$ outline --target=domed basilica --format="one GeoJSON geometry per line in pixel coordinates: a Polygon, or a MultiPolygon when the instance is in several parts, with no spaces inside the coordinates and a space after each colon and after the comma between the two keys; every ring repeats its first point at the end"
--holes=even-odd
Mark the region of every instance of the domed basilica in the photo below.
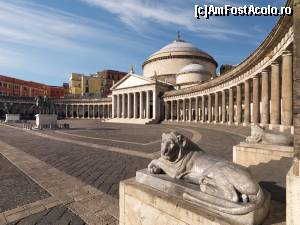
{"type": "Polygon", "coordinates": [[[210,55],[182,39],[178,33],[176,39],[156,52],[151,55],[142,65],[143,71],[143,75],[135,74],[133,69],[121,80],[112,87],[112,106],[113,118],[118,122],[157,123],[162,119],[164,107],[161,96],[167,91],[181,89],[195,85],[211,79],[216,76],[216,69],[218,65],[215,59],[210,55]]]}

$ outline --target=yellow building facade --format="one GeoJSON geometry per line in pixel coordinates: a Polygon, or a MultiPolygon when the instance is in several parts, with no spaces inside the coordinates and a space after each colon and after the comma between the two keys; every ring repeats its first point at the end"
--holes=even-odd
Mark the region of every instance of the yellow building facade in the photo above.
{"type": "Polygon", "coordinates": [[[69,94],[80,96],[89,95],[100,94],[101,86],[101,79],[97,77],[91,76],[85,76],[84,74],[72,73],[69,80],[69,94]]]}

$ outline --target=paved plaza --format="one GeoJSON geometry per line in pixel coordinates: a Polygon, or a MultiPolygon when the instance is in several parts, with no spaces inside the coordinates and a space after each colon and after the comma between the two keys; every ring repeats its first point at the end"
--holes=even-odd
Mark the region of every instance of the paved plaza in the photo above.
{"type": "Polygon", "coordinates": [[[26,130],[17,125],[12,126],[0,125],[0,175],[1,179],[0,194],[0,224],[22,224],[26,225],[37,224],[118,224],[118,190],[120,181],[135,176],[136,171],[146,167],[150,160],[158,156],[160,148],[160,139],[163,132],[177,131],[185,135],[195,142],[206,151],[221,158],[232,160],[232,147],[244,139],[250,133],[249,128],[231,126],[174,124],[148,125],[136,125],[109,123],[105,123],[95,120],[69,120],[71,129],[32,131],[26,130]]]}

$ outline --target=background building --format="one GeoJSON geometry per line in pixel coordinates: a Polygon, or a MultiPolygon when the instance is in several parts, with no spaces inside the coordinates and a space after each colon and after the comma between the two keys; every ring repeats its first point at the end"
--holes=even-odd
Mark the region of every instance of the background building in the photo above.
{"type": "Polygon", "coordinates": [[[30,81],[27,81],[18,79],[11,77],[0,75],[0,95],[5,96],[25,97],[46,96],[47,96],[51,98],[60,98],[64,97],[64,89],[63,87],[55,86],[50,86],[43,84],[30,81]]]}
{"type": "Polygon", "coordinates": [[[103,71],[95,73],[97,74],[92,74],[88,76],[87,76],[83,74],[76,73],[72,73],[69,82],[69,94],[76,96],[94,96],[105,97],[110,94],[110,89],[113,85],[115,83],[124,77],[127,73],[113,70],[105,70],[103,71]]]}

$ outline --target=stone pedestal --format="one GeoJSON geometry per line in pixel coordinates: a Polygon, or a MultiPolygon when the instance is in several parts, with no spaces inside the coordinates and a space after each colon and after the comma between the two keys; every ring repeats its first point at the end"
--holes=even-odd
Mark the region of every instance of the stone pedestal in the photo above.
{"type": "Polygon", "coordinates": [[[294,156],[294,148],[289,146],[268,145],[264,144],[255,144],[241,143],[238,145],[233,147],[233,162],[246,167],[257,165],[261,163],[267,163],[271,161],[272,160],[279,160],[284,157],[289,158],[295,157],[294,156]]]}
{"type": "Polygon", "coordinates": [[[120,183],[120,225],[163,225],[167,224],[186,225],[234,225],[257,225],[262,223],[266,216],[269,209],[270,195],[264,191],[265,200],[257,205],[257,208],[249,211],[246,210],[250,205],[253,209],[253,203],[235,203],[224,200],[216,202],[216,197],[201,192],[199,186],[190,184],[180,180],[175,180],[164,174],[156,175],[151,174],[146,170],[137,171],[135,179],[133,178],[120,183]],[[197,196],[197,198],[202,199],[201,203],[192,202],[189,196],[197,196]]]}
{"type": "Polygon", "coordinates": [[[39,128],[47,127],[48,128],[52,128],[57,127],[57,115],[55,114],[37,114],[35,115],[36,119],[36,127],[39,128]]]}
{"type": "Polygon", "coordinates": [[[6,118],[5,122],[13,122],[20,121],[20,114],[6,114],[6,118]]]}
{"type": "Polygon", "coordinates": [[[225,222],[221,217],[209,212],[204,209],[200,209],[187,202],[150,187],[137,182],[136,182],[134,178],[120,182],[120,196],[119,200],[120,216],[120,225],[164,225],[168,224],[185,225],[193,225],[197,224],[206,225],[230,225],[230,223],[225,222]]]}
{"type": "Polygon", "coordinates": [[[298,160],[294,160],[294,162],[286,178],[286,201],[287,205],[286,210],[286,214],[287,218],[286,223],[288,225],[300,225],[300,176],[299,172],[300,168],[300,165],[298,160]]]}

